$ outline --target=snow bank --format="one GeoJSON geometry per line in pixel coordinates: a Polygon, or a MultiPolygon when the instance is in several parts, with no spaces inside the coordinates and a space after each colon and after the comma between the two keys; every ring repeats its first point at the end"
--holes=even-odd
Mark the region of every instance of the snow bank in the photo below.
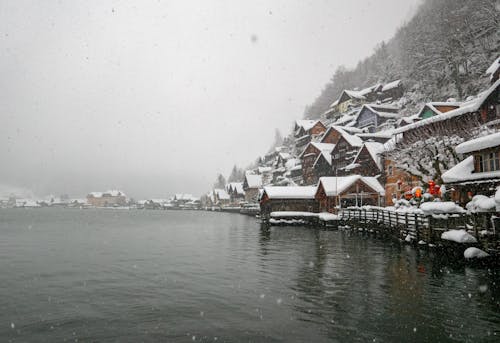
{"type": "Polygon", "coordinates": [[[462,213],[466,211],[464,209],[453,202],[425,202],[420,205],[420,209],[426,214],[452,213],[462,213]]]}
{"type": "Polygon", "coordinates": [[[463,154],[485,149],[493,147],[500,145],[500,132],[492,134],[464,142],[455,147],[455,151],[458,153],[463,154]]]}
{"type": "Polygon", "coordinates": [[[480,258],[484,258],[489,256],[489,254],[480,249],[473,247],[468,247],[464,252],[464,257],[467,259],[480,258]]]}
{"type": "Polygon", "coordinates": [[[274,211],[276,212],[271,212],[270,217],[275,218],[295,217],[318,217],[318,213],[305,212],[295,211],[274,211]]]}
{"type": "Polygon", "coordinates": [[[323,212],[318,215],[319,219],[325,221],[334,221],[339,219],[339,217],[335,214],[330,213],[326,212],[323,212]]]}
{"type": "Polygon", "coordinates": [[[450,230],[442,233],[441,238],[441,239],[446,240],[453,241],[459,243],[475,243],[477,242],[476,238],[468,233],[463,229],[459,229],[461,230],[450,230]]]}
{"type": "Polygon", "coordinates": [[[495,211],[495,200],[493,197],[489,197],[482,195],[475,195],[472,199],[471,201],[466,204],[466,208],[471,212],[486,212],[495,211]]]}

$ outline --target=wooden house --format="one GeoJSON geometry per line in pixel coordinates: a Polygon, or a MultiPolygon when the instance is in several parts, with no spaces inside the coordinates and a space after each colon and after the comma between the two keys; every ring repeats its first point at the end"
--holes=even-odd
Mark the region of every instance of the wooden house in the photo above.
{"type": "Polygon", "coordinates": [[[384,85],[381,89],[379,94],[378,95],[378,99],[382,101],[382,102],[392,100],[398,99],[402,97],[404,93],[404,89],[403,84],[401,80],[395,80],[384,85]]]}
{"type": "Polygon", "coordinates": [[[345,170],[345,167],[351,164],[357,153],[363,144],[363,142],[361,138],[355,135],[352,135],[346,132],[342,129],[336,128],[341,131],[341,136],[331,153],[332,157],[332,169],[333,175],[347,175],[351,172],[345,170]]]}
{"type": "Polygon", "coordinates": [[[258,202],[259,192],[262,187],[262,179],[261,175],[246,173],[244,182],[243,183],[243,189],[245,193],[245,201],[251,203],[256,203],[258,202]]]}
{"type": "Polygon", "coordinates": [[[336,213],[338,208],[344,208],[350,206],[361,206],[365,205],[382,206],[385,192],[384,188],[380,183],[376,177],[366,177],[358,175],[349,175],[351,176],[329,177],[320,177],[316,192],[315,198],[318,203],[319,211],[324,212],[336,213]]]}
{"type": "Polygon", "coordinates": [[[332,159],[331,152],[327,151],[322,151],[317,157],[313,165],[314,173],[314,183],[317,183],[320,177],[328,176],[332,176],[333,175],[332,164],[332,159]]]}
{"type": "Polygon", "coordinates": [[[404,198],[405,194],[410,194],[413,188],[422,185],[422,183],[419,178],[413,175],[402,169],[397,167],[396,162],[385,156],[384,160],[385,178],[385,202],[386,206],[392,206],[394,199],[398,200],[404,198]]]}
{"type": "Polygon", "coordinates": [[[245,193],[243,187],[243,183],[241,182],[231,182],[233,183],[228,183],[226,186],[226,192],[229,194],[230,198],[230,203],[235,204],[235,205],[241,203],[239,202],[245,201],[245,193]]]}
{"type": "Polygon", "coordinates": [[[429,102],[424,105],[418,113],[416,119],[419,120],[425,119],[451,111],[456,109],[460,107],[460,103],[456,102],[429,102]]]}
{"type": "Polygon", "coordinates": [[[316,182],[314,171],[314,164],[317,158],[323,151],[328,154],[332,151],[335,146],[334,144],[310,142],[306,147],[299,157],[301,158],[302,172],[303,184],[308,185],[312,184],[316,182]]]}
{"type": "Polygon", "coordinates": [[[354,122],[354,126],[358,128],[362,129],[366,132],[372,132],[381,131],[384,127],[385,129],[397,126],[396,125],[396,121],[401,117],[398,113],[399,109],[398,107],[387,105],[365,104],[360,109],[354,122]]]}
{"type": "Polygon", "coordinates": [[[365,142],[359,150],[351,164],[345,167],[345,171],[350,171],[351,173],[366,176],[374,176],[378,175],[383,174],[384,170],[383,163],[383,159],[382,155],[384,151],[384,146],[382,143],[372,142],[365,142]]]}
{"type": "Polygon", "coordinates": [[[261,216],[265,219],[269,219],[270,213],[278,211],[295,211],[318,212],[317,202],[315,200],[316,186],[305,186],[285,187],[265,186],[260,200],[261,216]]]}
{"type": "Polygon", "coordinates": [[[412,123],[394,130],[394,134],[401,136],[397,144],[406,144],[418,141],[428,137],[447,135],[453,134],[463,137],[470,137],[474,129],[484,124],[498,126],[500,119],[500,101],[499,92],[500,80],[497,80],[493,85],[473,99],[463,103],[456,109],[412,123]]]}
{"type": "Polygon", "coordinates": [[[500,132],[470,140],[458,145],[455,149],[456,152],[465,156],[464,160],[441,175],[448,189],[452,194],[452,199],[464,205],[475,195],[480,194],[488,196],[493,195],[497,187],[500,186],[500,132]]]}

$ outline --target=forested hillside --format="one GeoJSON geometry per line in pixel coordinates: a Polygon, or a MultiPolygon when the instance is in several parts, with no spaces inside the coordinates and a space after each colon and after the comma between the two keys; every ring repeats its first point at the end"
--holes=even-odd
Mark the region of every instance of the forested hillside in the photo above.
{"type": "Polygon", "coordinates": [[[498,55],[500,43],[500,0],[425,0],[411,20],[399,29],[393,38],[388,42],[379,44],[372,55],[358,63],[354,69],[350,70],[340,65],[319,96],[311,105],[305,108],[304,118],[318,119],[338,97],[343,89],[363,88],[381,82],[387,82],[397,79],[402,79],[406,92],[406,114],[412,114],[416,107],[427,101],[443,101],[449,98],[463,100],[481,90],[487,82],[487,77],[484,73],[493,59],[498,55]]]}

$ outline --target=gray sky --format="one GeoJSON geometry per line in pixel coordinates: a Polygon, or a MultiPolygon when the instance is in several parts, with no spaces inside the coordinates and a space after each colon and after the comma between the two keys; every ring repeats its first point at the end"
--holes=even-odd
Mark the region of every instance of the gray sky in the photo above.
{"type": "Polygon", "coordinates": [[[175,192],[191,192],[198,195],[209,189],[218,171],[227,175],[234,164],[245,166],[267,151],[277,127],[286,135],[294,120],[301,117],[305,106],[311,103],[339,65],[353,66],[361,59],[369,55],[378,42],[389,39],[415,9],[420,0],[244,1],[10,1],[0,0],[0,184],[31,189],[38,195],[67,193],[73,196],[83,196],[91,191],[119,188],[134,197],[165,197],[175,192]]]}

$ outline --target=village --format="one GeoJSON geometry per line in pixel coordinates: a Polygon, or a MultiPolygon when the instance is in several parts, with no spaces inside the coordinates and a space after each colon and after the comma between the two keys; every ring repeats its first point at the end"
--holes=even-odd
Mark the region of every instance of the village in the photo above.
{"type": "Polygon", "coordinates": [[[497,58],[485,72],[490,81],[483,91],[461,102],[451,99],[422,104],[419,110],[409,116],[405,111],[405,86],[400,79],[358,90],[344,90],[338,98],[333,100],[328,110],[317,120],[296,120],[291,133],[243,173],[241,180],[229,182],[222,181],[209,192],[197,197],[190,194],[176,194],[168,198],[135,200],[127,197],[123,191],[90,192],[85,198],[71,199],[67,196],[50,196],[42,200],[22,199],[11,197],[0,199],[0,207],[24,208],[29,207],[98,208],[164,210],[199,210],[235,212],[259,217],[267,225],[321,224],[325,226],[350,228],[354,226],[361,230],[382,231],[389,229],[391,235],[409,243],[434,246],[443,242],[448,235],[456,243],[473,242],[490,253],[480,250],[474,252],[474,257],[496,253],[500,247],[498,237],[500,202],[500,58],[497,58]]]}
{"type": "MultiPolygon", "coordinates": [[[[483,91],[460,102],[453,99],[423,104],[418,112],[405,116],[401,115],[404,104],[405,86],[399,79],[360,90],[344,90],[319,120],[297,120],[291,134],[278,146],[264,156],[254,168],[245,171],[244,180],[239,183],[228,183],[225,188],[215,189],[201,197],[201,208],[233,211],[238,208],[242,213],[259,214],[263,222],[269,225],[318,224],[349,228],[356,225],[359,230],[379,231],[387,227],[391,234],[409,243],[433,246],[444,243],[476,243],[491,254],[496,254],[499,248],[498,237],[500,202],[500,59],[497,58],[486,71],[490,81],[483,91]]],[[[473,257],[490,255],[473,246],[465,256],[473,257]]]]}

